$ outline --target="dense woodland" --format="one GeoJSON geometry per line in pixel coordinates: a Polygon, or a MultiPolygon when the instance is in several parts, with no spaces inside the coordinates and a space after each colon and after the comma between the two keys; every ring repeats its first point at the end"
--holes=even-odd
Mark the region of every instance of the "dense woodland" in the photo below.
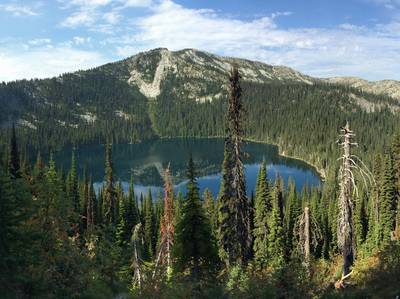
{"type": "MultiPolygon", "coordinates": [[[[126,62],[122,61],[86,71],[82,71],[44,80],[25,80],[0,84],[0,141],[3,151],[7,153],[7,142],[11,135],[11,125],[15,122],[19,136],[21,153],[40,150],[47,155],[51,151],[56,151],[67,145],[77,146],[87,143],[105,144],[110,138],[113,143],[139,142],[147,139],[161,137],[194,137],[225,136],[226,95],[228,86],[202,78],[196,83],[203,88],[196,92],[197,97],[220,93],[225,95],[211,101],[199,102],[182,89],[191,79],[171,73],[161,82],[161,94],[153,99],[147,99],[139,90],[137,86],[128,84],[129,70],[126,62]]],[[[245,81],[241,83],[243,91],[242,99],[246,114],[244,137],[279,145],[286,154],[306,160],[319,168],[328,168],[339,154],[336,142],[338,129],[348,120],[356,132],[360,148],[358,152],[370,167],[375,152],[382,152],[390,143],[391,138],[400,124],[398,113],[399,103],[388,97],[369,94],[353,88],[315,81],[312,85],[294,81],[271,80],[264,83],[245,81]],[[357,101],[370,103],[364,106],[357,101]]],[[[150,79],[159,59],[153,52],[148,66],[150,79]]],[[[225,78],[226,74],[220,74],[221,78],[225,78]]]]}
{"type": "MultiPolygon", "coordinates": [[[[113,176],[113,161],[110,143],[105,144],[104,184],[99,192],[95,192],[89,172],[78,177],[75,155],[72,151],[71,170],[57,168],[50,152],[47,165],[39,152],[33,167],[24,152],[27,142],[22,131],[12,128],[0,171],[0,280],[1,297],[10,298],[112,298],[118,295],[136,298],[364,298],[394,298],[400,294],[400,136],[394,133],[398,117],[387,111],[381,111],[380,126],[366,126],[377,114],[357,110],[349,118],[358,145],[354,153],[368,160],[372,174],[354,174],[353,192],[348,193],[339,159],[342,149],[334,143],[339,137],[339,127],[345,123],[346,114],[342,115],[337,108],[338,88],[325,98],[324,111],[311,113],[316,107],[313,100],[328,86],[301,87],[285,86],[264,86],[260,89],[252,89],[251,85],[243,84],[247,91],[243,96],[237,69],[233,69],[230,77],[228,102],[207,103],[194,115],[197,104],[187,103],[180,106],[155,104],[151,109],[166,109],[156,113],[160,118],[156,130],[167,136],[174,130],[181,136],[204,135],[225,135],[225,143],[220,194],[215,199],[209,191],[200,194],[196,179],[196,161],[189,159],[187,168],[188,190],[186,196],[173,193],[170,172],[166,168],[164,192],[153,198],[150,192],[147,196],[136,196],[132,180],[127,195],[113,176]],[[255,194],[246,194],[243,166],[243,139],[249,136],[285,144],[285,149],[292,154],[305,155],[305,149],[316,148],[309,153],[312,161],[329,165],[324,188],[305,188],[298,193],[292,181],[285,189],[281,178],[272,183],[267,176],[265,164],[260,167],[255,194]],[[262,97],[251,96],[251,90],[272,95],[283,105],[262,105],[262,97]],[[349,238],[351,251],[350,272],[345,278],[347,252],[341,241],[349,238]],[[301,94],[305,104],[296,109],[286,106],[301,94]],[[341,229],[342,214],[349,222],[351,229],[347,237],[341,229]],[[180,109],[185,109],[187,117],[199,118],[191,123],[185,122],[180,109]],[[297,117],[302,120],[301,132],[295,130],[297,117]],[[342,201],[343,195],[349,200],[346,213],[342,201]],[[329,118],[319,119],[319,113],[328,113],[329,118]],[[221,122],[219,113],[225,114],[225,120],[221,122]],[[251,107],[248,103],[250,97],[254,100],[251,107]],[[175,119],[161,123],[169,117],[175,119]]],[[[111,129],[109,139],[119,140],[118,133],[111,129]]]]}

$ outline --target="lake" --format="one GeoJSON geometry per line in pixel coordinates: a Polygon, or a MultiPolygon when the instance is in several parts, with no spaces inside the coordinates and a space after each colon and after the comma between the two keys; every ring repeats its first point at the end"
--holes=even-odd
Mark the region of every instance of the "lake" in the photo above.
{"type": "MultiPolygon", "coordinates": [[[[174,138],[172,139],[158,139],[147,141],[137,144],[115,144],[112,148],[112,156],[115,180],[120,180],[125,191],[127,191],[131,174],[133,176],[136,195],[147,194],[149,188],[154,196],[163,185],[162,171],[170,164],[175,191],[186,192],[186,180],[185,176],[187,163],[190,153],[192,154],[198,176],[198,181],[201,193],[207,187],[215,196],[219,193],[224,142],[223,138],[174,138]]],[[[252,142],[246,142],[243,149],[245,153],[244,163],[248,195],[254,192],[258,171],[263,159],[267,162],[267,171],[268,179],[274,181],[279,174],[287,185],[290,176],[295,182],[297,190],[301,190],[304,185],[320,185],[321,181],[318,174],[314,168],[302,161],[285,157],[279,155],[277,146],[252,142]]],[[[76,156],[78,164],[79,174],[83,173],[84,167],[91,176],[98,189],[104,180],[104,145],[88,145],[76,148],[76,156]]],[[[67,148],[55,154],[55,159],[58,166],[62,165],[63,169],[67,170],[70,168],[71,148],[67,148]]]]}

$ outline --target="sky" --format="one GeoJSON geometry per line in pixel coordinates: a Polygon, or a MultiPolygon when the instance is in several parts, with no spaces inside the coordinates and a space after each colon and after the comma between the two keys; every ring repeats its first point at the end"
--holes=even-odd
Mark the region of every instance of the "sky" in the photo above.
{"type": "Polygon", "coordinates": [[[146,50],[162,47],[174,50],[193,48],[221,55],[245,58],[275,65],[285,65],[314,77],[356,76],[369,80],[400,79],[400,0],[204,0],[18,0],[0,0],[0,82],[26,78],[45,78],[76,70],[89,68],[125,58],[146,50]]]}

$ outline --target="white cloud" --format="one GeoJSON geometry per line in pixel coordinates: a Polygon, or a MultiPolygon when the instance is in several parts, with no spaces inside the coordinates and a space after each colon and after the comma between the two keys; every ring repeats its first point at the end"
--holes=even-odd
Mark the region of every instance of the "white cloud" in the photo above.
{"type": "Polygon", "coordinates": [[[4,11],[10,13],[14,16],[34,16],[38,15],[38,12],[34,9],[41,5],[38,3],[33,7],[27,5],[23,5],[16,3],[10,2],[5,4],[0,4],[0,11],[4,11]]]}
{"type": "Polygon", "coordinates": [[[8,81],[27,78],[44,78],[58,75],[65,72],[69,72],[93,67],[106,63],[107,59],[97,52],[91,51],[79,50],[68,47],[57,46],[50,49],[46,47],[42,48],[36,48],[32,50],[16,53],[12,49],[0,48],[0,69],[2,70],[0,73],[0,81],[8,81]]]}
{"type": "Polygon", "coordinates": [[[297,28],[281,29],[275,21],[277,17],[291,13],[279,13],[247,21],[224,17],[212,10],[196,9],[188,9],[169,0],[164,0],[152,7],[152,13],[132,22],[136,32],[130,35],[126,35],[116,40],[111,40],[113,45],[116,45],[118,54],[122,56],[134,55],[136,52],[158,47],[166,47],[173,50],[179,50],[183,48],[195,48],[219,54],[257,60],[272,64],[279,64],[286,65],[315,76],[327,76],[350,75],[359,76],[370,79],[400,78],[400,51],[400,37],[399,24],[395,23],[379,25],[372,28],[368,28],[351,24],[343,24],[335,28],[297,28]]]}
{"type": "Polygon", "coordinates": [[[102,18],[106,21],[106,23],[113,25],[118,23],[122,17],[119,13],[118,11],[114,10],[111,11],[106,13],[104,13],[102,18]]]}
{"type": "Polygon", "coordinates": [[[38,39],[33,39],[28,41],[28,44],[34,46],[39,46],[47,44],[50,44],[51,43],[51,39],[49,38],[36,38],[38,39]]]}
{"type": "Polygon", "coordinates": [[[82,25],[87,26],[94,24],[97,18],[97,14],[95,11],[91,10],[79,10],[66,18],[61,24],[62,27],[66,27],[75,28],[82,25]]]}
{"type": "Polygon", "coordinates": [[[78,9],[61,22],[61,26],[64,27],[76,28],[80,26],[89,27],[91,31],[96,31],[109,34],[113,32],[114,25],[116,25],[123,18],[122,11],[127,8],[136,7],[149,7],[153,4],[151,0],[69,0],[71,1],[63,0],[58,0],[64,5],[60,8],[66,9],[70,7],[78,9]]]}
{"type": "Polygon", "coordinates": [[[152,1],[150,0],[120,0],[120,1],[124,6],[125,7],[148,7],[152,5],[152,1]]]}
{"type": "Polygon", "coordinates": [[[91,42],[91,37],[86,37],[74,36],[73,39],[73,43],[77,45],[81,45],[91,42]]]}

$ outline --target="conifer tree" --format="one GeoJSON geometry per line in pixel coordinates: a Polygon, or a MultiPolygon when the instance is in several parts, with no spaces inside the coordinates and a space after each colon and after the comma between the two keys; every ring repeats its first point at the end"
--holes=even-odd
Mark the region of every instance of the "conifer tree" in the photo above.
{"type": "Polygon", "coordinates": [[[96,223],[99,225],[105,224],[104,223],[104,194],[103,189],[104,187],[102,186],[99,191],[98,198],[96,214],[97,215],[96,219],[96,223]]]}
{"type": "Polygon", "coordinates": [[[219,233],[218,233],[220,249],[220,253],[228,269],[234,263],[245,264],[251,256],[252,244],[250,228],[249,212],[248,201],[246,193],[244,171],[242,156],[243,121],[244,113],[243,105],[241,99],[241,88],[239,83],[240,77],[237,67],[233,66],[230,76],[230,93],[226,116],[226,137],[224,150],[223,175],[221,190],[221,195],[219,199],[219,233]]]}
{"type": "Polygon", "coordinates": [[[20,178],[21,177],[20,168],[20,160],[16,136],[15,127],[13,123],[12,129],[12,133],[10,143],[9,157],[8,166],[8,170],[9,174],[12,179],[20,178]]]}
{"type": "Polygon", "coordinates": [[[368,208],[368,227],[367,238],[368,244],[370,249],[375,248],[379,243],[379,212],[380,190],[381,192],[380,183],[381,171],[382,163],[380,155],[376,155],[374,158],[372,172],[374,179],[374,184],[372,185],[372,189],[369,197],[368,208]]]}
{"type": "Polygon", "coordinates": [[[72,151],[71,164],[71,168],[69,174],[68,172],[67,185],[67,193],[68,199],[73,209],[73,212],[77,214],[80,213],[80,204],[78,186],[78,181],[77,168],[76,161],[75,150],[72,151]]]}
{"type": "Polygon", "coordinates": [[[104,205],[103,212],[104,210],[104,220],[105,224],[110,225],[115,225],[117,220],[116,209],[116,193],[114,185],[113,170],[113,165],[111,155],[111,145],[106,143],[105,148],[105,184],[103,196],[104,198],[103,206],[104,205]]]}
{"type": "Polygon", "coordinates": [[[211,192],[207,187],[204,191],[203,195],[203,199],[204,207],[206,214],[210,222],[213,235],[216,236],[217,223],[215,201],[211,192]]]}
{"type": "Polygon", "coordinates": [[[137,205],[136,197],[135,196],[133,180],[133,176],[131,176],[128,193],[127,214],[127,218],[128,230],[131,232],[134,228],[135,225],[140,222],[139,217],[139,213],[137,205]]]}
{"type": "Polygon", "coordinates": [[[188,191],[182,207],[181,214],[176,226],[174,248],[175,263],[174,267],[176,271],[181,273],[188,269],[189,276],[197,280],[202,273],[213,265],[216,261],[217,252],[215,246],[215,242],[212,235],[210,222],[206,216],[202,206],[200,197],[199,190],[195,176],[195,167],[191,156],[188,165],[187,175],[189,180],[187,187],[188,191]]]}
{"type": "Polygon", "coordinates": [[[285,248],[284,231],[282,223],[283,223],[283,219],[281,218],[280,209],[278,198],[275,198],[270,218],[269,223],[269,227],[267,239],[268,248],[267,253],[269,258],[268,263],[273,267],[279,269],[284,266],[285,248]]]}
{"type": "Polygon", "coordinates": [[[90,179],[88,183],[88,198],[86,214],[87,220],[86,218],[86,223],[87,225],[86,230],[90,233],[92,232],[96,223],[97,213],[96,214],[97,209],[96,196],[93,186],[92,179],[90,179]]]}
{"type": "Polygon", "coordinates": [[[149,188],[148,192],[148,196],[146,197],[145,214],[145,218],[144,235],[146,247],[147,255],[150,260],[153,256],[154,252],[156,243],[155,236],[155,230],[154,232],[155,224],[154,226],[155,219],[153,209],[153,201],[151,191],[149,188]]]}
{"type": "Polygon", "coordinates": [[[266,165],[264,161],[259,170],[256,187],[255,202],[254,231],[253,229],[254,243],[254,256],[255,260],[259,267],[263,268],[267,265],[268,261],[268,245],[269,223],[269,218],[271,213],[272,207],[272,200],[267,179],[266,172],[266,165]]]}
{"type": "Polygon", "coordinates": [[[293,248],[294,227],[296,223],[297,219],[301,213],[301,208],[299,199],[297,198],[295,182],[289,177],[288,186],[288,191],[286,204],[285,209],[285,217],[284,221],[285,223],[286,239],[286,243],[287,255],[291,252],[293,248]]]}
{"type": "Polygon", "coordinates": [[[119,208],[119,218],[118,216],[119,221],[117,225],[116,232],[116,241],[117,245],[121,247],[125,247],[129,242],[130,238],[130,233],[128,225],[127,216],[127,209],[125,200],[123,197],[118,200],[120,201],[119,208]]]}
{"type": "Polygon", "coordinates": [[[363,189],[359,192],[359,197],[356,197],[354,211],[354,223],[356,242],[357,248],[360,248],[361,246],[365,241],[368,227],[367,208],[367,198],[366,200],[367,195],[363,189]]]}
{"type": "Polygon", "coordinates": [[[177,223],[181,215],[181,210],[183,205],[184,199],[183,193],[180,189],[177,194],[176,199],[174,203],[174,207],[175,213],[174,217],[176,222],[177,223]]]}
{"type": "Polygon", "coordinates": [[[395,211],[396,207],[395,202],[395,180],[393,170],[392,160],[389,153],[384,156],[383,172],[381,179],[381,191],[379,207],[379,216],[380,238],[384,245],[389,243],[391,239],[392,231],[394,230],[395,220],[395,211]]]}

